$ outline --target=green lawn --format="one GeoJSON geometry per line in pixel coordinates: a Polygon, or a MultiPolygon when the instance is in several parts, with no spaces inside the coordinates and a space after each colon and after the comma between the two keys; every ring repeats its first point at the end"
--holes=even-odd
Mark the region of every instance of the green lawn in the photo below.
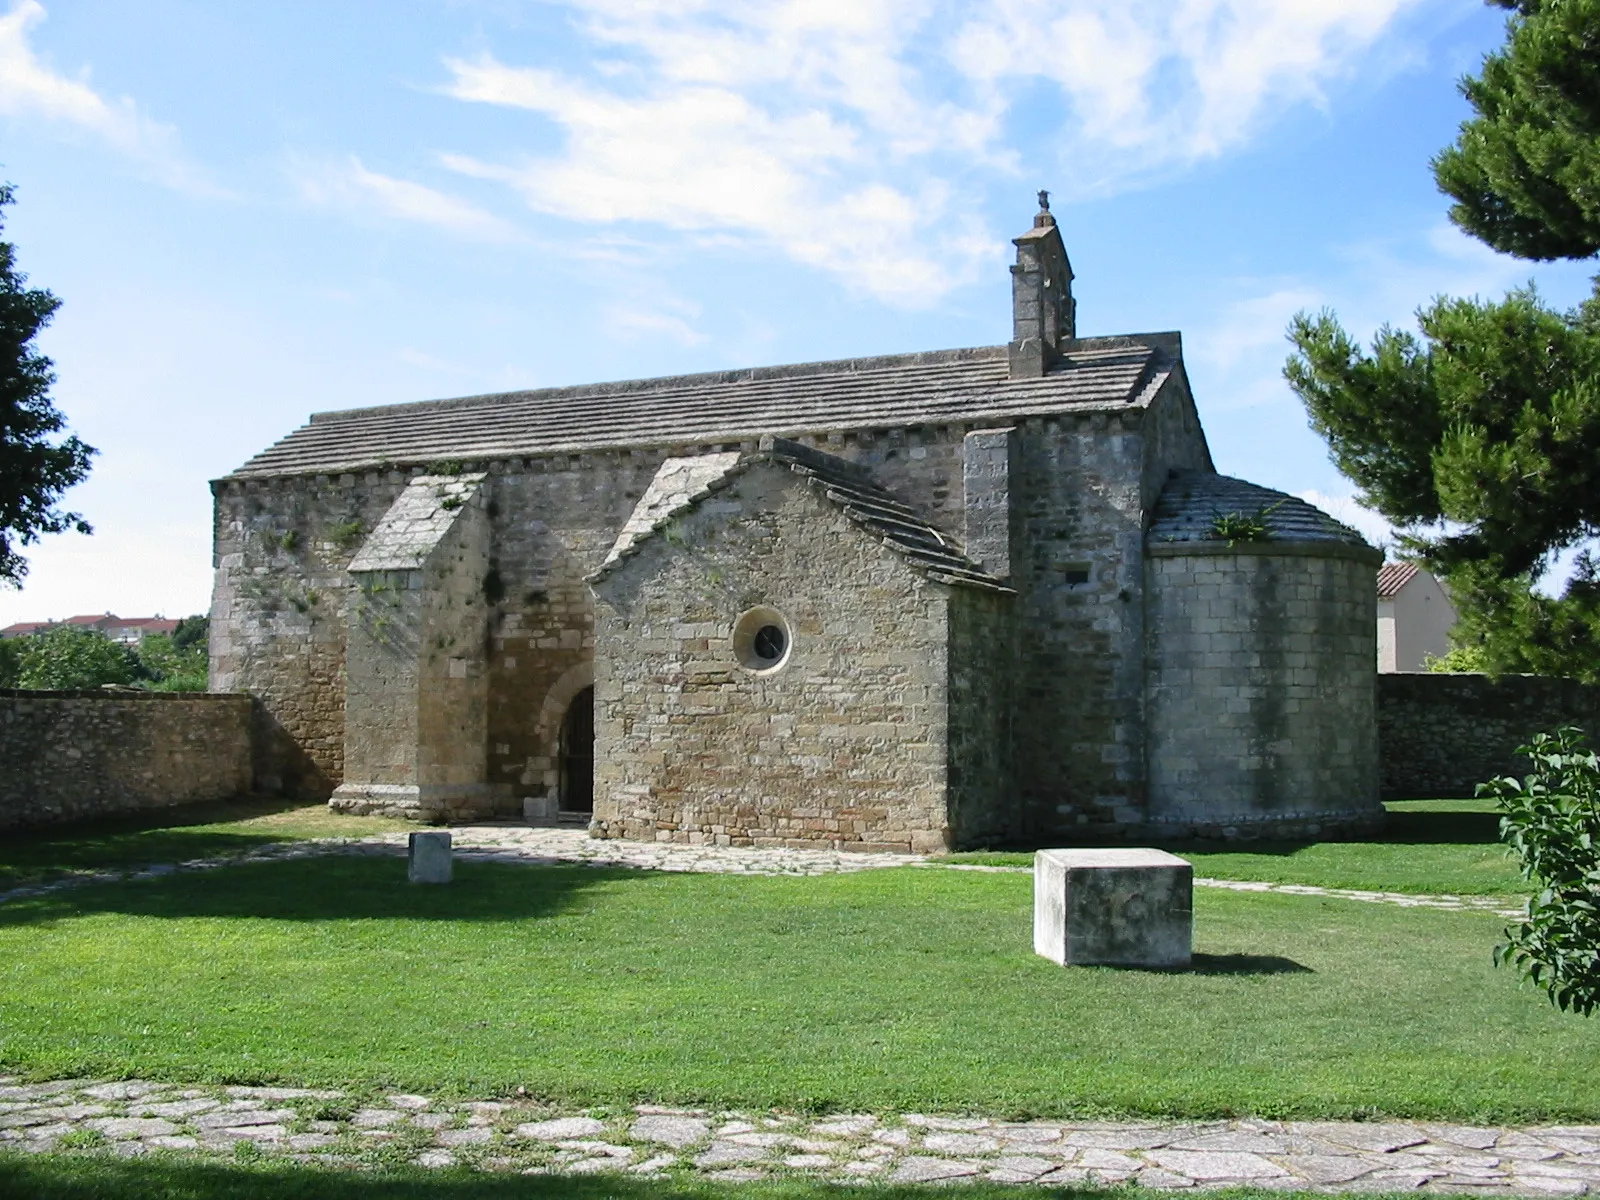
{"type": "Polygon", "coordinates": [[[126,867],[245,852],[268,843],[326,837],[361,837],[389,830],[417,828],[403,821],[332,814],[325,805],[308,805],[272,799],[244,799],[227,802],[180,807],[97,821],[6,834],[0,845],[0,892],[15,886],[111,867],[126,867]]]}
{"type": "MultiPolygon", "coordinates": [[[[1215,842],[1168,844],[1164,847],[1192,861],[1197,875],[1223,879],[1308,884],[1330,887],[1433,894],[1525,896],[1527,887],[1498,838],[1498,820],[1492,800],[1461,799],[1387,803],[1388,817],[1384,830],[1363,840],[1319,842],[1255,842],[1236,847],[1215,842]]],[[[1025,867],[1032,864],[1032,852],[975,852],[952,855],[950,861],[1025,867]]]]}
{"type": "Polygon", "coordinates": [[[1196,972],[1061,969],[1031,954],[1029,876],[904,869],[803,879],[462,864],[451,887],[411,888],[397,859],[316,858],[75,889],[0,906],[0,1067],[36,1075],[141,1075],[178,1080],[273,1081],[470,1095],[502,1094],[518,1086],[567,1105],[651,1100],[762,1107],[975,1110],[1001,1114],[1344,1115],[1369,1112],[1479,1120],[1600,1118],[1600,1044],[1584,1019],[1561,1014],[1489,959],[1501,923],[1492,917],[1272,894],[1196,893],[1196,972]]]}
{"type": "MultiPolygon", "coordinates": [[[[163,1156],[148,1157],[132,1162],[102,1156],[58,1154],[28,1158],[0,1154],[0,1195],[47,1200],[513,1200],[814,1200],[865,1197],[869,1200],[927,1200],[927,1186],[841,1185],[812,1180],[789,1180],[731,1184],[692,1178],[640,1179],[615,1176],[495,1176],[461,1170],[429,1171],[414,1168],[379,1174],[339,1172],[276,1162],[242,1166],[163,1156]]],[[[1045,1188],[965,1181],[956,1194],[966,1200],[1043,1200],[1047,1198],[1127,1196],[1127,1190],[1091,1187],[1045,1188]]],[[[1275,1191],[1273,1197],[1303,1196],[1307,1194],[1275,1191]]],[[[1246,1195],[1233,1191],[1207,1195],[1246,1195]]]]}

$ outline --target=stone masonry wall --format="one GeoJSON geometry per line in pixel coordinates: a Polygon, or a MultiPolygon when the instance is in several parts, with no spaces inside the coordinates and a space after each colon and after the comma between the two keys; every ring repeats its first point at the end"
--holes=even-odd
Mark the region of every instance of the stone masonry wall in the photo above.
{"type": "Polygon", "coordinates": [[[1027,826],[1015,793],[1012,734],[1017,645],[1014,596],[968,588],[953,588],[949,600],[949,716],[947,772],[952,843],[959,847],[1013,843],[1026,837],[1027,826]]]}
{"type": "Polygon", "coordinates": [[[1374,822],[1379,817],[1375,699],[1375,552],[1330,543],[1316,554],[1265,543],[1187,545],[1152,548],[1149,560],[1149,822],[1160,830],[1224,836],[1305,833],[1374,822]]]}
{"type": "MultiPolygon", "coordinates": [[[[266,480],[221,480],[214,484],[216,577],[212,610],[213,688],[257,695],[257,786],[322,799],[343,780],[346,612],[353,599],[347,565],[419,467],[266,480]]],[[[543,796],[556,786],[557,736],[567,703],[592,680],[594,604],[584,576],[598,567],[662,460],[670,455],[757,449],[754,442],[594,452],[472,464],[491,475],[491,555],[484,596],[489,601],[488,782],[511,785],[517,796],[543,796]]],[[[955,536],[962,532],[961,444],[965,426],[938,426],[804,437],[800,441],[873,467],[874,476],[955,536]]]]}
{"type": "MultiPolygon", "coordinates": [[[[1034,623],[1029,652],[1016,668],[1015,782],[1037,832],[1061,833],[1139,815],[1143,809],[1141,532],[1146,518],[1142,481],[1152,455],[1180,466],[1205,453],[1197,425],[1183,420],[1187,393],[1169,385],[1148,415],[1098,413],[1027,422],[1019,431],[1012,493],[1019,510],[1012,566],[1017,621],[1034,623]],[[1069,582],[1068,570],[1088,569],[1085,583],[1069,582]]],[[[351,585],[346,565],[418,468],[268,480],[221,480],[215,485],[217,578],[213,606],[213,687],[258,696],[257,785],[323,799],[343,780],[345,621],[351,585]]],[[[585,576],[598,566],[664,457],[756,448],[754,441],[700,446],[670,446],[474,463],[491,477],[488,645],[487,782],[511,785],[517,797],[547,795],[556,784],[557,738],[567,703],[592,679],[595,611],[585,576]]],[[[798,440],[868,467],[874,478],[958,540],[964,533],[963,443],[970,426],[951,424],[810,436],[798,440]]]]}
{"type": "Polygon", "coordinates": [[[598,582],[595,831],[602,836],[726,844],[870,847],[927,850],[947,845],[946,758],[948,587],[927,581],[780,465],[760,464],[684,515],[598,582]],[[734,655],[731,638],[738,614],[762,604],[781,611],[793,632],[788,661],[772,675],[747,672],[734,655]]]}
{"type": "Polygon", "coordinates": [[[1503,774],[1524,775],[1530,764],[1516,752],[1536,732],[1550,732],[1563,725],[1577,725],[1594,740],[1600,740],[1600,688],[1572,680],[1529,676],[1505,676],[1498,679],[1469,674],[1384,674],[1377,676],[1378,732],[1381,760],[1381,788],[1383,799],[1428,799],[1472,796],[1478,783],[1503,774]]]}
{"type": "Polygon", "coordinates": [[[251,787],[251,700],[244,696],[175,693],[109,694],[103,691],[0,691],[0,830],[227,798],[248,793],[251,787]]]}

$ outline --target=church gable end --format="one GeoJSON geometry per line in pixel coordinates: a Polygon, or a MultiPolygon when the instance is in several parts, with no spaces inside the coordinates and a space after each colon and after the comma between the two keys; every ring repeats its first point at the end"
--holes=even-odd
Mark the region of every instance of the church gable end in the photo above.
{"type": "Polygon", "coordinates": [[[958,725],[976,705],[954,703],[949,641],[956,592],[994,597],[984,614],[997,621],[1008,591],[852,465],[803,448],[775,445],[738,461],[669,460],[639,505],[656,523],[623,535],[629,545],[596,574],[596,753],[595,832],[603,836],[685,838],[723,844],[812,844],[926,850],[943,848],[955,840],[949,792],[952,709],[958,725]]]}

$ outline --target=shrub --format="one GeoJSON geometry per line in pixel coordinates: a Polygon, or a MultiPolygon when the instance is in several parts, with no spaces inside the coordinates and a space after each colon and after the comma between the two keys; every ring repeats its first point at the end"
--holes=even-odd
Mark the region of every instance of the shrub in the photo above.
{"type": "Polygon", "coordinates": [[[21,648],[20,639],[14,638],[0,639],[0,687],[17,687],[21,669],[21,648]]]}
{"type": "Polygon", "coordinates": [[[130,684],[141,674],[140,665],[132,650],[114,641],[98,631],[68,626],[59,626],[22,640],[17,686],[29,689],[67,690],[98,687],[108,684],[130,684]]]}
{"type": "Polygon", "coordinates": [[[206,691],[208,684],[208,652],[205,642],[189,641],[186,646],[179,647],[176,636],[153,634],[142,639],[137,653],[141,675],[151,690],[168,691],[206,691]]]}
{"type": "Polygon", "coordinates": [[[1500,835],[1519,857],[1523,875],[1537,886],[1525,919],[1506,928],[1506,942],[1495,949],[1496,964],[1509,963],[1546,992],[1558,1008],[1589,1015],[1600,1001],[1600,760],[1578,729],[1569,727],[1536,736],[1520,751],[1532,761],[1534,770],[1522,781],[1505,776],[1481,785],[1478,793],[1495,797],[1501,810],[1500,835]]]}

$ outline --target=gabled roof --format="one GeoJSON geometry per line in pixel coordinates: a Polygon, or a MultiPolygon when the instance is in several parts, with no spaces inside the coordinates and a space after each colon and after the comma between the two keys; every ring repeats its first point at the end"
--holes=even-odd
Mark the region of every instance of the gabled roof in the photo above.
{"type": "Polygon", "coordinates": [[[940,583],[1008,592],[1012,590],[964,555],[958,545],[878,484],[858,465],[783,439],[764,439],[759,452],[742,454],[733,452],[664,461],[601,567],[587,578],[592,583],[603,579],[678,516],[724,488],[756,464],[769,463],[785,467],[804,479],[817,494],[840,509],[853,523],[903,557],[911,567],[940,583]]]}
{"type": "Polygon", "coordinates": [[[1415,563],[1390,561],[1383,564],[1377,573],[1377,593],[1379,598],[1384,600],[1393,599],[1406,584],[1419,573],[1419,568],[1415,563]]]}
{"type": "Polygon", "coordinates": [[[1297,497],[1224,475],[1191,470],[1174,472],[1158,499],[1148,536],[1149,544],[1209,542],[1227,542],[1229,538],[1219,531],[1219,521],[1232,516],[1257,521],[1265,527],[1265,535],[1255,541],[1320,541],[1341,542],[1371,549],[1359,533],[1297,497]]]}
{"type": "Polygon", "coordinates": [[[896,427],[953,421],[1002,423],[1031,415],[1147,404],[1182,361],[1180,339],[1175,333],[1080,340],[1042,378],[1011,380],[1005,346],[807,364],[509,393],[313,414],[310,422],[244,464],[231,477],[293,475],[454,460],[467,462],[593,449],[734,442],[835,430],[896,427]]]}

